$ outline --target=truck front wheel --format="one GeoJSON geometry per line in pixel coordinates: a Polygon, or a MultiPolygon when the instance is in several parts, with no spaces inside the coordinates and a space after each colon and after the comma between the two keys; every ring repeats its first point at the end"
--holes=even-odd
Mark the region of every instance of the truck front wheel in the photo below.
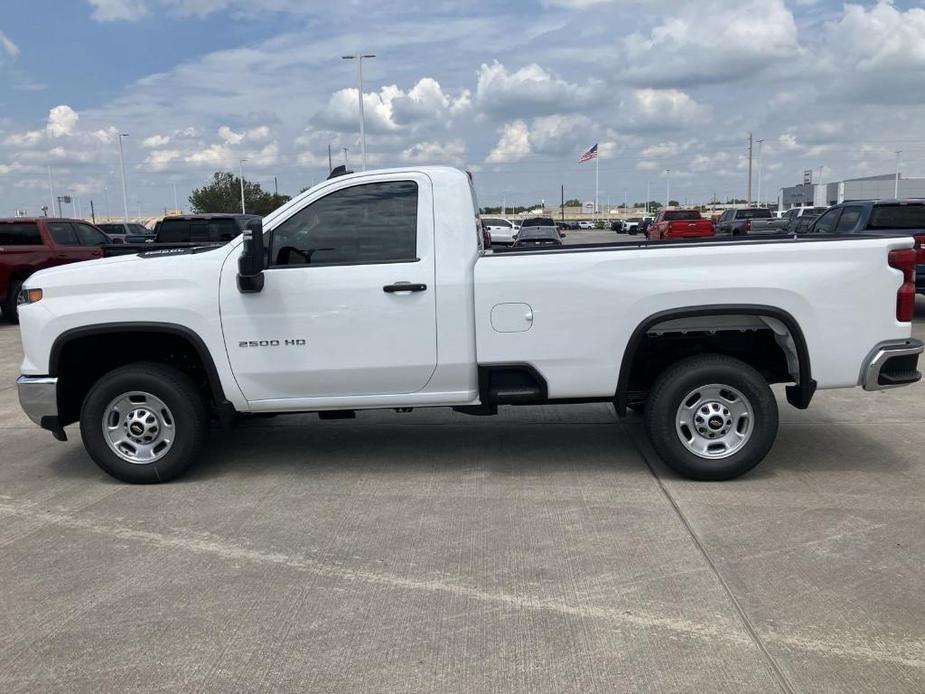
{"type": "Polygon", "coordinates": [[[659,376],[649,394],[646,404],[646,425],[652,445],[663,461],[678,473],[697,480],[725,480],[744,474],[760,462],[770,450],[778,430],[778,412],[776,400],[765,379],[753,368],[740,360],[722,355],[702,355],[678,361],[659,376]]]}
{"type": "Polygon", "coordinates": [[[80,419],[80,429],[85,448],[93,460],[107,473],[125,482],[142,484],[163,482],[176,478],[193,464],[204,447],[209,429],[209,417],[202,395],[188,376],[179,370],[157,363],[135,363],[109,372],[93,385],[83,402],[80,419]]]}

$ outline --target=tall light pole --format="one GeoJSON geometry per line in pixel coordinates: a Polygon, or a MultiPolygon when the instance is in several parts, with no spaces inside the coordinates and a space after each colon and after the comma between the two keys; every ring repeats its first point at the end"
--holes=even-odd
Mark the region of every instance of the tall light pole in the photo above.
{"type": "Polygon", "coordinates": [[[173,188],[174,208],[175,212],[179,212],[177,192],[177,187],[176,183],[173,184],[173,188]]]}
{"type": "Polygon", "coordinates": [[[55,200],[51,168],[49,163],[47,166],[48,176],[49,191],[50,199],[50,208],[53,215],[55,200]]]}
{"type": "Polygon", "coordinates": [[[649,211],[650,198],[651,194],[650,189],[651,181],[647,181],[647,187],[645,207],[645,213],[648,217],[649,211]]]}
{"type": "Polygon", "coordinates": [[[244,190],[243,167],[243,163],[247,161],[247,159],[239,159],[239,178],[240,184],[241,206],[242,214],[246,214],[245,203],[244,190]]]}
{"type": "Polygon", "coordinates": [[[762,162],[762,147],[763,139],[759,139],[756,141],[758,146],[757,161],[757,204],[760,208],[761,204],[762,173],[763,160],[762,162]]]}
{"type": "Polygon", "coordinates": [[[748,171],[747,194],[747,206],[751,207],[752,199],[752,172],[753,150],[753,137],[751,131],[748,134],[748,171]]]}
{"type": "Polygon", "coordinates": [[[902,152],[901,150],[895,152],[896,156],[896,169],[894,185],[894,199],[899,199],[899,186],[900,164],[900,160],[902,152]]]}
{"type": "Polygon", "coordinates": [[[343,147],[345,167],[345,169],[349,169],[348,158],[348,149],[347,147],[343,147]]]}
{"type": "Polygon", "coordinates": [[[665,210],[670,206],[670,169],[666,169],[666,199],[665,210]]]}
{"type": "Polygon", "coordinates": [[[360,126],[360,134],[363,170],[365,171],[367,167],[367,155],[365,137],[365,120],[363,98],[363,86],[362,65],[363,59],[372,58],[377,57],[373,54],[357,54],[348,56],[341,56],[346,60],[356,60],[357,70],[357,79],[358,99],[360,126]]]}
{"type": "Polygon", "coordinates": [[[125,168],[124,153],[123,138],[128,137],[128,133],[119,133],[119,140],[120,162],[123,203],[124,222],[128,223],[128,210],[127,193],[125,168]]]}

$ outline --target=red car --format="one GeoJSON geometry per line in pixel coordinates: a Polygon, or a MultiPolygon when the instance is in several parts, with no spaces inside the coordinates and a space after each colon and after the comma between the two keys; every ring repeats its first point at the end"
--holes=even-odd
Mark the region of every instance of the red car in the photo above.
{"type": "Polygon", "coordinates": [[[677,239],[703,237],[711,237],[715,234],[713,224],[709,219],[704,219],[698,210],[664,210],[659,212],[654,221],[647,229],[647,237],[652,240],[661,239],[677,239]]]}
{"type": "Polygon", "coordinates": [[[39,217],[0,219],[0,305],[7,321],[18,322],[17,299],[24,280],[38,270],[59,265],[103,257],[102,247],[110,243],[109,238],[93,225],[80,220],[39,217]]]}

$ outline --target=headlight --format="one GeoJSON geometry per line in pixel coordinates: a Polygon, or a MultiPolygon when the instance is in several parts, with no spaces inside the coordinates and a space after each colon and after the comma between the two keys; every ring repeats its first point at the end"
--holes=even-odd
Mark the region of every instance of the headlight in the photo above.
{"type": "Polygon", "coordinates": [[[17,302],[19,304],[32,304],[40,301],[43,297],[43,290],[38,288],[27,289],[23,288],[20,292],[17,302]]]}

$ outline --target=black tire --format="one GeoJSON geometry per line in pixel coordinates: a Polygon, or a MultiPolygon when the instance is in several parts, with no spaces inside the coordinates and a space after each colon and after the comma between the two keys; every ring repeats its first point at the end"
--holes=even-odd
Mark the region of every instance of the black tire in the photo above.
{"type": "Polygon", "coordinates": [[[19,280],[13,280],[10,284],[7,295],[2,307],[4,319],[13,324],[18,324],[18,297],[22,287],[23,282],[19,280]]]}
{"type": "Polygon", "coordinates": [[[97,465],[115,478],[128,483],[145,484],[165,482],[174,479],[183,473],[196,461],[205,445],[209,431],[209,414],[202,394],[190,378],[179,370],[157,363],[140,362],[115,369],[102,377],[93,385],[84,400],[80,416],[80,431],[86,450],[97,465]],[[134,463],[122,458],[112,450],[103,432],[106,410],[116,397],[132,391],[142,391],[150,394],[167,406],[173,426],[172,444],[163,456],[154,462],[134,463]]]}
{"type": "Polygon", "coordinates": [[[651,389],[646,403],[645,420],[651,443],[662,460],[678,473],[696,480],[727,480],[741,475],[752,469],[767,455],[775,440],[778,428],[778,411],[776,399],[766,381],[755,369],[740,360],[722,355],[702,355],[685,359],[671,366],[660,375],[651,389]],[[695,390],[713,384],[733,388],[744,396],[753,414],[750,418],[751,433],[739,447],[723,458],[705,458],[695,453],[684,443],[676,425],[682,400],[695,390]]]}

